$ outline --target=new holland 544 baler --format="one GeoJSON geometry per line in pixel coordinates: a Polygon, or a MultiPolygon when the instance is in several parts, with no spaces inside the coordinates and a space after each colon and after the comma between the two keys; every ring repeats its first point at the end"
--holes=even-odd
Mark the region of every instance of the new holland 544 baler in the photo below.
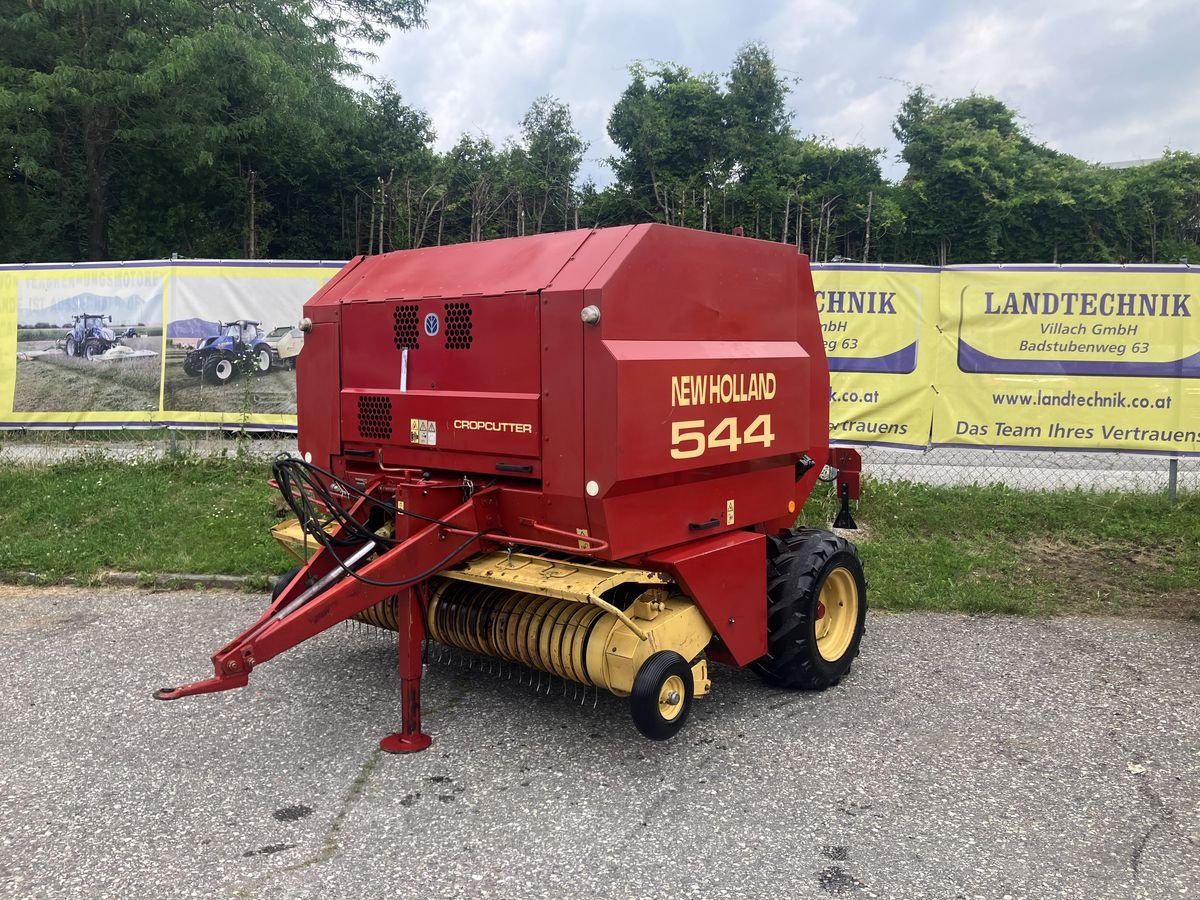
{"type": "Polygon", "coordinates": [[[639,225],[407,251],[354,259],[304,306],[305,347],[297,366],[299,457],[275,461],[275,479],[316,552],[284,583],[259,621],[213,656],[214,677],[156,693],[164,700],[244,686],[254,666],[351,617],[398,632],[402,728],[380,743],[389,752],[419,751],[431,741],[421,728],[420,684],[426,639],[630,698],[633,721],[646,737],[667,739],[685,723],[693,698],[710,692],[709,661],[751,668],[774,686],[821,689],[840,681],[858,652],[867,606],[864,572],[853,545],[827,531],[791,527],[826,463],[836,470],[842,504],[858,495],[858,455],[828,447],[829,376],[808,261],[787,245],[656,225],[639,225]]]}

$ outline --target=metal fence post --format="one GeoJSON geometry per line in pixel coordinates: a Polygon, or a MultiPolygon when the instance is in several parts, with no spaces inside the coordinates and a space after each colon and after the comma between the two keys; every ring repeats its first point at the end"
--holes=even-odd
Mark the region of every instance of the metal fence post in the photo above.
{"type": "Polygon", "coordinates": [[[1173,503],[1177,501],[1178,497],[1177,485],[1178,481],[1178,457],[1173,457],[1169,459],[1168,477],[1168,495],[1169,501],[1173,503]]]}

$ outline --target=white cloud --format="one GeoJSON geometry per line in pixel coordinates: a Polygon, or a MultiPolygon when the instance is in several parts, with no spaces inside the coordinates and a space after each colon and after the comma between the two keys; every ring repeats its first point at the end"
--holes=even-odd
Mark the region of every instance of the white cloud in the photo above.
{"type": "Polygon", "coordinates": [[[584,172],[608,180],[598,161],[616,151],[604,131],[612,107],[628,83],[627,66],[633,61],[670,61],[698,71],[725,72],[742,44],[763,39],[785,74],[799,78],[791,98],[798,132],[897,151],[890,124],[910,87],[920,83],[943,99],[974,92],[991,94],[1019,111],[1034,139],[1095,162],[1157,156],[1167,145],[1200,152],[1200,108],[1192,95],[1200,77],[1200,19],[1192,0],[1055,0],[986,0],[969,4],[912,0],[795,0],[731,3],[722,0],[695,0],[687,4],[657,0],[430,0],[428,29],[396,35],[381,49],[373,72],[393,78],[406,101],[430,113],[438,132],[438,148],[449,148],[462,133],[486,134],[499,144],[518,135],[520,119],[537,96],[553,94],[571,107],[577,127],[590,144],[584,172]]]}

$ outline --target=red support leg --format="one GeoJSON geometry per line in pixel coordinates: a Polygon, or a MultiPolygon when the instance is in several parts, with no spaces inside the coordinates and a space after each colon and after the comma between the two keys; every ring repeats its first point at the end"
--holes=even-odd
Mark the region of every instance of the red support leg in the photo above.
{"type": "Polygon", "coordinates": [[[402,730],[392,734],[380,741],[381,750],[391,753],[405,753],[421,751],[430,745],[432,738],[421,730],[420,684],[422,673],[422,642],[425,636],[419,601],[412,588],[402,590],[397,594],[398,662],[401,681],[402,707],[402,730]]]}

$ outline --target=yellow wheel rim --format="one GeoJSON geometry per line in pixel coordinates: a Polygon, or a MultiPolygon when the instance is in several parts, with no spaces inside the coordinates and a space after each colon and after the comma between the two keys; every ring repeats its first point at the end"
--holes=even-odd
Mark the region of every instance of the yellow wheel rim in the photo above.
{"type": "Polygon", "coordinates": [[[659,693],[658,704],[659,714],[664,721],[673,721],[682,713],[684,706],[685,686],[682,678],[677,675],[670,675],[663,683],[659,693]]]}
{"type": "Polygon", "coordinates": [[[815,633],[818,651],[826,662],[835,662],[841,659],[847,651],[853,639],[859,614],[859,597],[857,584],[851,572],[843,567],[838,567],[829,573],[822,587],[817,606],[815,621],[815,633]]]}

